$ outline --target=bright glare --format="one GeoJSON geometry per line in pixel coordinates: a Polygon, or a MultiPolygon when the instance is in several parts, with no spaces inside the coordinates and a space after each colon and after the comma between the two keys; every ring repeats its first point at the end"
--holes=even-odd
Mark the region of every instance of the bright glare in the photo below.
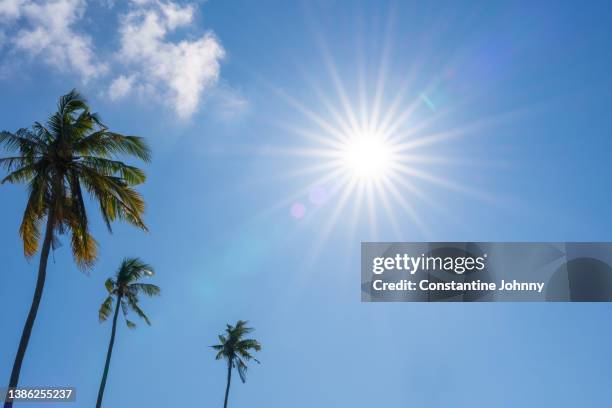
{"type": "Polygon", "coordinates": [[[380,138],[375,135],[367,135],[356,137],[348,143],[347,143],[342,152],[342,160],[344,165],[354,178],[361,180],[367,179],[372,180],[379,179],[387,174],[391,166],[393,160],[390,147],[380,138]]]}
{"type": "MultiPolygon", "coordinates": [[[[280,88],[275,88],[276,92],[307,118],[306,128],[292,123],[281,124],[286,129],[307,140],[303,146],[291,146],[266,149],[267,153],[297,158],[296,163],[311,162],[289,172],[279,172],[278,178],[295,177],[303,183],[305,177],[311,179],[276,205],[288,208],[291,216],[297,220],[303,219],[323,225],[317,247],[322,248],[332,229],[340,220],[348,218],[348,224],[353,232],[364,223],[368,227],[372,238],[378,237],[381,222],[386,222],[391,228],[396,238],[406,237],[406,231],[413,231],[402,227],[406,217],[425,236],[431,236],[431,232],[419,213],[419,205],[446,216],[450,211],[430,194],[430,190],[440,188],[474,197],[491,198],[461,182],[450,180],[447,166],[460,164],[464,161],[456,158],[447,151],[450,146],[440,149],[439,145],[448,140],[457,139],[494,122],[480,120],[448,129],[442,120],[454,111],[454,107],[439,103],[435,97],[439,85],[452,80],[453,74],[445,74],[419,92],[420,85],[411,83],[412,74],[403,82],[393,82],[392,87],[386,85],[386,59],[381,60],[377,78],[368,78],[366,67],[358,67],[357,81],[348,88],[329,55],[324,53],[332,82],[331,93],[326,93],[327,84],[313,86],[319,99],[312,104],[316,109],[303,104],[280,88]],[[325,206],[332,209],[328,212],[318,211],[325,206]],[[389,88],[392,95],[384,95],[389,88]],[[328,220],[321,220],[322,213],[328,220]]],[[[471,157],[466,163],[474,164],[471,157]]]]}

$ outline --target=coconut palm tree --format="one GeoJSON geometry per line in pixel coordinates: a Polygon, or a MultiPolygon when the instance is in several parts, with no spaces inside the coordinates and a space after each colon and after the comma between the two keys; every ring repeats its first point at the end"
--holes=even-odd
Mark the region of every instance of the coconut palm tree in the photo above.
{"type": "MultiPolygon", "coordinates": [[[[112,132],[103,124],[97,114],[92,113],[85,99],[77,91],[73,90],[60,98],[56,112],[49,117],[46,124],[36,123],[28,129],[21,129],[14,133],[4,131],[0,133],[0,144],[13,153],[11,157],[0,158],[0,167],[4,167],[8,173],[0,183],[26,183],[28,188],[28,198],[19,231],[23,243],[25,256],[31,259],[37,252],[42,237],[42,244],[36,285],[32,302],[23,330],[9,381],[9,387],[17,387],[22,365],[43,292],[49,251],[57,245],[59,234],[70,233],[72,253],[77,264],[82,269],[87,269],[94,264],[97,254],[97,245],[89,230],[88,216],[85,205],[85,191],[99,204],[99,209],[107,226],[111,231],[111,222],[120,219],[146,230],[142,217],[144,210],[144,201],[132,187],[146,181],[142,170],[119,161],[120,155],[133,156],[146,162],[150,161],[150,151],[143,139],[135,136],[127,136],[112,132]]],[[[12,402],[8,401],[3,405],[7,408],[12,407],[12,402]]]]}
{"type": "Polygon", "coordinates": [[[130,310],[134,312],[150,326],[150,321],[139,305],[139,295],[143,294],[147,296],[158,296],[160,293],[160,289],[157,285],[140,283],[139,280],[147,276],[152,276],[154,273],[153,268],[143,262],[138,258],[127,258],[122,261],[114,279],[110,278],[106,280],[105,285],[108,292],[108,296],[102,304],[99,310],[99,318],[100,322],[106,321],[110,316],[113,310],[113,302],[115,302],[115,307],[110,341],[108,348],[104,370],[97,399],[96,408],[100,408],[104,392],[109,369],[112,352],[115,339],[117,322],[119,311],[121,309],[125,319],[128,328],[136,328],[136,324],[126,318],[130,310]]]}
{"type": "Polygon", "coordinates": [[[225,333],[218,336],[220,343],[211,347],[217,351],[216,360],[224,359],[227,360],[227,384],[225,393],[224,408],[227,408],[231,379],[232,369],[236,368],[243,384],[246,380],[247,367],[246,362],[252,360],[258,363],[260,362],[250,354],[250,350],[261,351],[261,345],[257,340],[251,339],[246,339],[243,337],[255,329],[246,326],[248,322],[239,320],[235,326],[227,325],[225,333]]]}

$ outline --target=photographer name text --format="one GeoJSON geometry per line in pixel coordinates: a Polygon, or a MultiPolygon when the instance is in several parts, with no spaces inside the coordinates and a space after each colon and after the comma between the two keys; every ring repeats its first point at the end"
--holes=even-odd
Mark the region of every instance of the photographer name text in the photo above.
{"type": "MultiPolygon", "coordinates": [[[[392,257],[373,257],[371,271],[373,275],[380,275],[388,271],[404,271],[412,276],[418,272],[441,271],[462,275],[467,272],[476,272],[484,270],[486,266],[487,254],[477,257],[445,257],[427,256],[423,253],[419,256],[413,256],[406,254],[397,254],[392,257]]],[[[503,280],[499,282],[484,282],[479,279],[468,281],[442,281],[432,282],[427,279],[418,280],[404,279],[392,282],[381,279],[374,279],[371,287],[376,291],[415,291],[419,290],[426,291],[530,291],[542,293],[545,282],[527,282],[503,280]]]]}

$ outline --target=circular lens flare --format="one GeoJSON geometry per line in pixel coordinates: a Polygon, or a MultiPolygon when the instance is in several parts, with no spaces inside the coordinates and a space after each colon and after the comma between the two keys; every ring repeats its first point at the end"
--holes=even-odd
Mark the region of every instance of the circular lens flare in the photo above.
{"type": "Polygon", "coordinates": [[[299,202],[295,202],[292,206],[290,210],[291,216],[297,219],[300,219],[304,217],[306,213],[306,209],[305,205],[299,202]]]}
{"type": "Polygon", "coordinates": [[[348,143],[346,145],[342,153],[343,164],[351,173],[355,177],[359,179],[378,179],[385,175],[389,170],[393,160],[390,147],[381,138],[374,135],[367,135],[356,137],[348,143]]]}

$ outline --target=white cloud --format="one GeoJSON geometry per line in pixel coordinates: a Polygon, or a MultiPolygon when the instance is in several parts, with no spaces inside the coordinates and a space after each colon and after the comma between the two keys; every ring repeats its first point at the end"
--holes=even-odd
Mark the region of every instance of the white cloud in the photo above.
{"type": "Polygon", "coordinates": [[[121,75],[114,80],[113,80],[109,88],[108,93],[109,98],[113,101],[123,98],[125,96],[132,90],[134,81],[134,76],[127,76],[121,75]]]}
{"type": "Polygon", "coordinates": [[[196,112],[204,92],[218,81],[220,70],[220,62],[225,54],[224,49],[211,31],[194,40],[170,41],[167,36],[178,28],[190,25],[193,21],[195,10],[193,5],[181,5],[168,1],[133,0],[134,7],[122,17],[120,26],[121,48],[118,53],[118,57],[132,71],[129,75],[137,84],[138,89],[147,89],[160,95],[164,100],[168,101],[179,117],[188,118],[196,112]]]}
{"type": "Polygon", "coordinates": [[[27,0],[0,0],[0,20],[13,20],[19,18],[23,4],[25,4],[27,0]]]}
{"type": "Polygon", "coordinates": [[[103,74],[107,69],[106,65],[96,61],[92,42],[90,37],[76,32],[73,26],[83,18],[86,4],[84,0],[51,0],[34,2],[30,0],[0,0],[0,15],[7,19],[17,20],[22,19],[25,27],[12,34],[10,41],[14,48],[39,59],[61,71],[76,72],[85,81],[103,74]]]}
{"type": "Polygon", "coordinates": [[[195,10],[193,5],[187,5],[182,7],[175,3],[170,2],[166,3],[159,3],[160,9],[167,21],[168,28],[171,30],[183,25],[187,25],[192,22],[195,10]]]}
{"type": "MultiPolygon", "coordinates": [[[[219,112],[236,112],[242,110],[243,104],[239,94],[234,95],[222,90],[215,95],[211,92],[219,80],[221,62],[225,56],[225,49],[211,30],[196,36],[185,37],[181,31],[186,31],[189,36],[197,27],[195,20],[197,9],[196,3],[183,4],[173,0],[129,0],[127,10],[118,17],[118,26],[104,22],[109,39],[119,34],[119,49],[114,50],[104,49],[103,53],[114,56],[108,64],[96,55],[101,52],[94,44],[86,27],[101,23],[93,16],[85,16],[88,0],[0,0],[0,50],[5,54],[0,56],[6,63],[8,55],[15,56],[25,55],[38,64],[44,63],[64,73],[75,74],[85,82],[102,77],[109,72],[114,73],[110,84],[105,81],[103,94],[113,101],[135,94],[148,100],[155,99],[167,105],[181,118],[188,118],[195,114],[204,100],[221,104],[219,112]]],[[[95,0],[111,9],[115,0],[95,0]]],[[[9,66],[0,62],[0,68],[9,66]]]]}

